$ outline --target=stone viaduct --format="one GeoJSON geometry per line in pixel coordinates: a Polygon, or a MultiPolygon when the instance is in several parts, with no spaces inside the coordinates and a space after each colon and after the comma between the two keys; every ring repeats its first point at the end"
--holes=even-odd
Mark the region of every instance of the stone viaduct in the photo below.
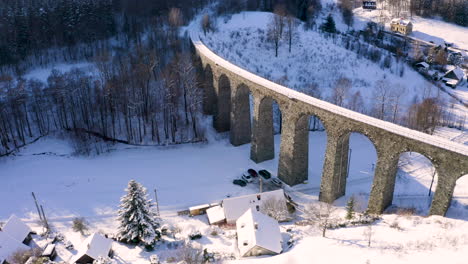
{"type": "Polygon", "coordinates": [[[468,147],[445,139],[429,135],[351,111],[306,95],[264,79],[226,61],[208,49],[200,40],[197,32],[191,32],[191,38],[194,50],[199,57],[204,70],[205,96],[203,107],[205,114],[213,114],[214,128],[220,132],[230,131],[230,143],[235,146],[251,143],[250,159],[258,163],[274,158],[273,107],[273,100],[278,104],[282,114],[282,129],[278,169],[278,177],[287,184],[294,185],[301,183],[308,179],[308,124],[311,116],[316,116],[324,125],[327,135],[327,144],[319,197],[320,201],[330,203],[345,194],[348,160],[349,138],[352,132],[360,133],[368,137],[374,145],[377,152],[377,161],[368,206],[369,213],[382,213],[392,202],[398,162],[401,153],[412,151],[422,154],[432,162],[438,174],[437,186],[430,209],[430,215],[445,215],[450,204],[457,179],[468,173],[468,147]],[[252,112],[249,95],[254,99],[252,112]],[[254,115],[251,123],[251,111],[254,115]]]}

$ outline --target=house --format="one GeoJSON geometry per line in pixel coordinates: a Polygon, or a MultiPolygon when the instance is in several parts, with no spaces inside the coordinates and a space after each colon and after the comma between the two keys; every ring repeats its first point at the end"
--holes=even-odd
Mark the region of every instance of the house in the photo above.
{"type": "Polygon", "coordinates": [[[225,222],[226,218],[223,207],[219,205],[217,205],[206,210],[207,216],[208,216],[208,220],[210,225],[220,224],[225,222]]]}
{"type": "Polygon", "coordinates": [[[30,228],[20,220],[17,216],[13,215],[8,219],[8,220],[4,226],[3,225],[2,232],[3,232],[8,235],[12,238],[26,245],[29,245],[30,241],[32,240],[31,233],[32,232],[30,228]]]}
{"type": "Polygon", "coordinates": [[[282,243],[281,234],[278,222],[274,219],[257,211],[250,208],[245,213],[240,216],[236,222],[238,248],[241,256],[243,257],[263,255],[272,255],[281,253],[282,249],[282,243]]]}
{"type": "Polygon", "coordinates": [[[428,71],[430,67],[430,65],[426,62],[420,62],[418,63],[417,63],[414,65],[417,70],[422,71],[428,71]]]}
{"type": "Polygon", "coordinates": [[[83,243],[78,251],[78,253],[69,263],[74,263],[83,264],[92,263],[96,259],[101,256],[103,257],[112,255],[112,240],[106,238],[100,234],[94,233],[86,239],[83,243]]]}
{"type": "Polygon", "coordinates": [[[456,67],[446,72],[442,78],[442,80],[446,85],[451,87],[454,88],[462,81],[464,77],[464,73],[461,69],[456,67]]]}
{"type": "Polygon", "coordinates": [[[283,189],[274,190],[274,191],[259,193],[237,197],[229,198],[223,200],[222,205],[227,223],[232,224],[236,223],[236,220],[249,209],[256,211],[260,211],[263,202],[268,200],[273,199],[286,203],[286,201],[283,189]]]}
{"type": "Polygon", "coordinates": [[[362,8],[364,9],[375,10],[376,8],[376,1],[363,1],[363,3],[362,8]]]}
{"type": "Polygon", "coordinates": [[[32,249],[21,242],[13,238],[4,232],[0,230],[0,264],[8,264],[8,258],[12,256],[12,254],[18,251],[19,250],[27,250],[32,249]]]}
{"type": "Polygon", "coordinates": [[[409,20],[405,20],[401,18],[402,19],[393,19],[390,24],[391,31],[393,32],[397,32],[402,34],[407,35],[411,34],[412,32],[413,25],[412,24],[409,20]]]}

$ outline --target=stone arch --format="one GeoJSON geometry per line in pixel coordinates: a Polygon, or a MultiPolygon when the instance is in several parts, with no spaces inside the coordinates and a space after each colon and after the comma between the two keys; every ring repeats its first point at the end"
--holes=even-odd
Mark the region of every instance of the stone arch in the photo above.
{"type": "Polygon", "coordinates": [[[251,127],[250,94],[250,90],[248,86],[242,83],[243,84],[238,85],[234,92],[232,100],[231,123],[230,141],[232,145],[237,146],[245,144],[251,142],[251,127]]]}
{"type": "Polygon", "coordinates": [[[379,150],[372,138],[360,132],[351,132],[348,136],[348,147],[343,154],[346,158],[346,160],[343,159],[344,167],[347,171],[342,173],[344,173],[342,182],[344,190],[342,190],[347,197],[355,196],[357,209],[366,210],[369,201],[369,197],[374,179],[374,175],[377,163],[379,150]]]}
{"type": "MultiPolygon", "coordinates": [[[[358,129],[340,129],[344,126],[338,126],[339,128],[333,128],[329,125],[329,132],[327,138],[327,147],[325,160],[323,170],[320,195],[320,200],[326,202],[331,203],[346,194],[348,177],[350,172],[351,165],[350,162],[352,162],[350,154],[350,138],[354,138],[354,136],[358,137],[352,141],[357,140],[366,144],[366,141],[371,143],[372,149],[375,151],[366,151],[361,154],[371,155],[371,157],[378,156],[378,147],[372,137],[358,129]]],[[[368,170],[372,172],[372,167],[370,164],[368,170]]],[[[359,178],[354,175],[353,178],[359,178]]]]}
{"type": "Polygon", "coordinates": [[[217,98],[214,111],[214,115],[213,120],[215,129],[219,132],[225,132],[230,130],[231,103],[231,86],[230,81],[226,75],[222,74],[218,80],[218,86],[216,90],[217,94],[217,98]]]}
{"type": "Polygon", "coordinates": [[[203,100],[203,111],[205,115],[212,115],[214,112],[214,107],[216,103],[215,91],[213,83],[213,72],[210,65],[208,63],[204,69],[203,78],[203,89],[204,93],[203,100]]]}
{"type": "Polygon", "coordinates": [[[435,162],[429,156],[419,152],[414,152],[406,151],[398,154],[397,176],[393,188],[386,187],[393,191],[392,196],[393,196],[392,203],[395,207],[415,208],[418,214],[428,214],[438,183],[438,170],[435,162]]]}

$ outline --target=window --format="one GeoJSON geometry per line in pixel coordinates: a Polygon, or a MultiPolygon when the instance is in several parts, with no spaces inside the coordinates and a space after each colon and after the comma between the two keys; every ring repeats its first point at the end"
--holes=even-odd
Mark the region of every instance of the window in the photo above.
{"type": "Polygon", "coordinates": [[[260,201],[261,199],[261,195],[257,195],[257,200],[260,201]]]}
{"type": "Polygon", "coordinates": [[[248,246],[248,241],[244,241],[243,244],[243,246],[248,246]]]}
{"type": "Polygon", "coordinates": [[[260,209],[259,205],[256,205],[256,210],[259,211],[260,211],[260,209]]]}
{"type": "Polygon", "coordinates": [[[258,223],[255,223],[254,226],[257,231],[258,228],[258,223]]]}
{"type": "Polygon", "coordinates": [[[244,228],[245,226],[245,224],[241,224],[241,228],[244,228]]]}

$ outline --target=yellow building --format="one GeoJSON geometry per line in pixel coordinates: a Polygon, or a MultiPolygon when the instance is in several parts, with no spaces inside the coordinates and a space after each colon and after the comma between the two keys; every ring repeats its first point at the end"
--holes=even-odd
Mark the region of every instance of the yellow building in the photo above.
{"type": "Polygon", "coordinates": [[[407,35],[411,34],[413,26],[411,22],[407,20],[401,19],[393,19],[390,24],[391,30],[393,32],[397,32],[402,34],[407,35]]]}

